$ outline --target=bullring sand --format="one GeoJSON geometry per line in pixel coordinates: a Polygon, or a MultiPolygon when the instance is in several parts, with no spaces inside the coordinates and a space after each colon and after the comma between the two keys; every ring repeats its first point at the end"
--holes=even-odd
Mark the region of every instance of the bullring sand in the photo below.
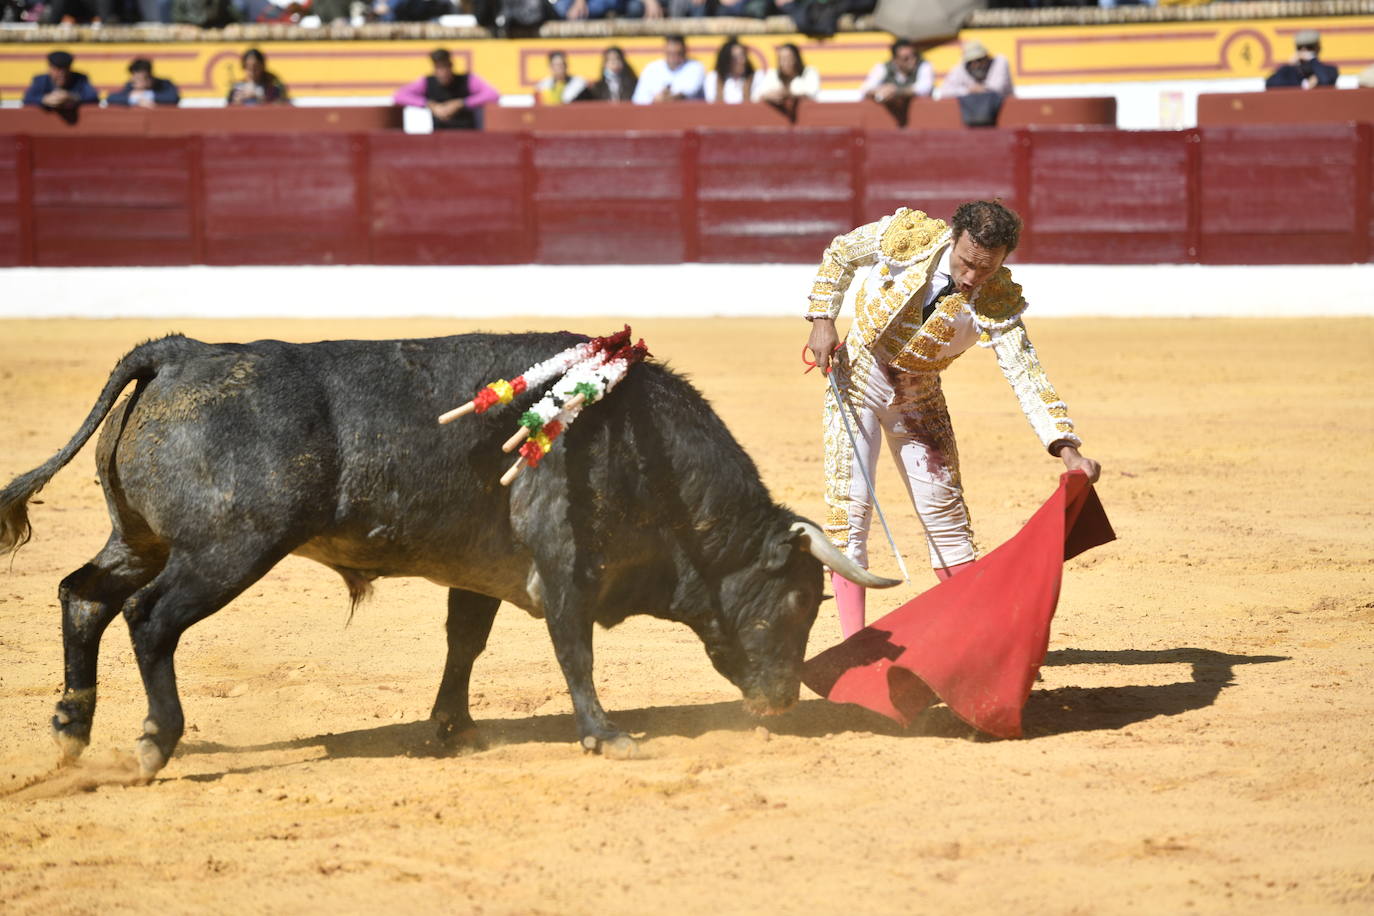
{"type": "MultiPolygon", "coordinates": [[[[94,741],[81,766],[58,772],[47,724],[62,678],[57,582],[101,546],[109,529],[88,446],[31,507],[36,536],[0,574],[0,898],[7,913],[897,913],[1367,913],[1374,909],[1374,506],[1374,320],[1054,320],[1031,322],[1031,334],[1104,474],[1098,490],[1121,539],[1069,563],[1046,666],[1027,707],[1025,740],[981,740],[939,706],[909,732],[807,693],[792,712],[757,726],[686,628],[641,617],[597,636],[597,685],[613,719],[644,737],[642,760],[609,762],[576,749],[569,701],[542,622],[505,607],[474,677],[474,712],[493,745],[482,752],[437,756],[427,719],[443,657],[443,591],[419,580],[385,580],[348,626],[345,585],[329,570],[293,557],[183,639],[177,666],[189,728],[178,754],[152,786],[131,786],[130,753],[145,703],[123,623],[106,633],[94,741]]],[[[605,321],[0,321],[0,483],[46,460],[78,428],[116,359],[138,341],[173,330],[212,340],[427,336],[477,328],[611,330],[605,321]]],[[[806,326],[783,318],[635,321],[657,356],[692,377],[752,456],[778,501],[820,518],[818,404],[823,381],[796,363],[806,326]]],[[[1010,536],[1054,487],[1059,466],[1039,449],[988,352],[972,351],[946,374],[972,512],[984,550],[1010,536]]],[[[919,556],[920,531],[885,465],[879,489],[907,556],[919,556]]],[[[872,608],[894,607],[934,582],[923,569],[912,584],[872,599],[872,608]]],[[[838,641],[832,602],[823,604],[810,652],[838,641]]],[[[892,574],[893,561],[875,540],[876,569],[892,574]]]]}

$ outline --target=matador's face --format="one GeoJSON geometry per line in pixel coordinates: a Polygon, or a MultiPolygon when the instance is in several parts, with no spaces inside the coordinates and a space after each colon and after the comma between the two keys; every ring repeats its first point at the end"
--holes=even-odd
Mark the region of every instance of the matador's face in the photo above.
{"type": "Polygon", "coordinates": [[[1007,254],[1006,246],[987,248],[977,243],[968,232],[961,232],[953,245],[950,256],[951,273],[959,291],[967,297],[972,296],[980,286],[1000,268],[1007,254]]]}

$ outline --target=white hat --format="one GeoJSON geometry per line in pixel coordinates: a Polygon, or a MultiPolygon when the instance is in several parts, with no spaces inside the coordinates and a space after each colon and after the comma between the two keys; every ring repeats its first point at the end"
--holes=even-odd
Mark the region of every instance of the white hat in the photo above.
{"type": "Polygon", "coordinates": [[[962,61],[966,63],[983,58],[988,57],[988,52],[984,45],[975,39],[964,43],[962,47],[962,61]]]}

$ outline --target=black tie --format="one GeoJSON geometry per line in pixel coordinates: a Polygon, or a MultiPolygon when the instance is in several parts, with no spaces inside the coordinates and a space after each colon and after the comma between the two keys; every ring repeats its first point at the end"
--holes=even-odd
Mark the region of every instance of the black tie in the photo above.
{"type": "Polygon", "coordinates": [[[924,309],[922,317],[923,323],[929,320],[932,315],[943,299],[944,299],[954,292],[955,288],[955,281],[951,274],[944,286],[924,309]]]}

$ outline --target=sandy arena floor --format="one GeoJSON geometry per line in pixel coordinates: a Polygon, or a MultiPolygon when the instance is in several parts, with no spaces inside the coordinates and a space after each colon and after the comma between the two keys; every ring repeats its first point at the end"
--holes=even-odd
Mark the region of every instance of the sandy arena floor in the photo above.
{"type": "MultiPolygon", "coordinates": [[[[7,913],[231,912],[674,913],[1369,913],[1374,907],[1374,672],[1374,320],[1041,320],[1030,331],[1104,474],[1098,490],[1121,539],[1069,564],[1043,679],[1028,702],[1025,741],[980,740],[940,708],[913,734],[807,693],[794,711],[757,729],[688,630],[642,617],[598,637],[598,688],[613,718],[647,737],[637,762],[582,755],[543,622],[506,607],[474,676],[475,710],[494,747],[461,756],[433,757],[427,718],[443,659],[443,591],[420,580],[385,581],[348,628],[345,585],[330,571],[294,557],[183,639],[177,666],[189,727],[179,753],[151,787],[126,784],[145,701],[122,622],[105,639],[95,737],[81,767],[57,772],[47,725],[62,679],[57,582],[101,546],[109,528],[88,448],[37,498],[34,540],[0,571],[0,906],[7,913]]],[[[432,336],[477,326],[443,321],[313,322],[0,321],[0,485],[51,456],[79,426],[116,359],[138,341],[173,330],[208,339],[432,336]]],[[[658,356],[692,376],[751,454],[777,499],[819,519],[818,375],[801,376],[796,358],[807,328],[797,319],[635,322],[658,356]]],[[[946,375],[973,515],[985,550],[1006,539],[1055,486],[1059,465],[1040,451],[988,352],[973,351],[946,375]]],[[[888,475],[880,489],[909,555],[919,554],[919,529],[888,475]]],[[[484,328],[610,330],[615,321],[487,321],[484,328]]],[[[838,641],[833,606],[827,601],[812,635],[812,652],[838,641]]],[[[934,581],[924,570],[914,585],[874,599],[871,609],[892,608],[934,581]]]]}

